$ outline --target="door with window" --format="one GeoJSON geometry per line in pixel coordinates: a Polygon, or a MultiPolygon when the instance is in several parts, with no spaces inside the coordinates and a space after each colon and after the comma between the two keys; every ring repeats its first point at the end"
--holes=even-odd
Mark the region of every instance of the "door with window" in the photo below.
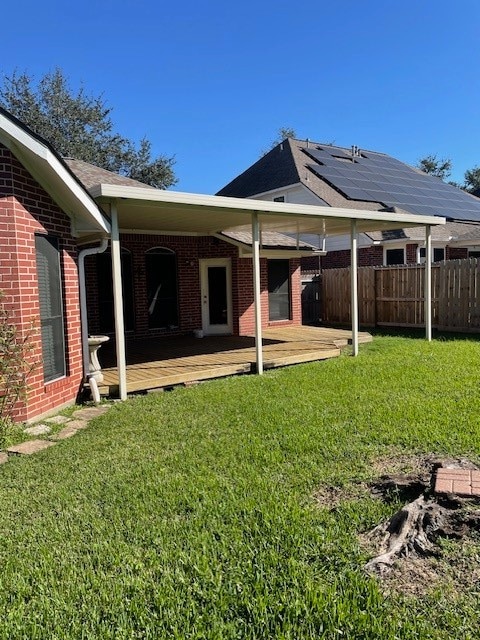
{"type": "Polygon", "coordinates": [[[231,334],[233,330],[232,313],[231,268],[231,263],[229,258],[222,259],[206,259],[200,261],[201,289],[202,311],[202,329],[205,335],[214,335],[231,334]]]}

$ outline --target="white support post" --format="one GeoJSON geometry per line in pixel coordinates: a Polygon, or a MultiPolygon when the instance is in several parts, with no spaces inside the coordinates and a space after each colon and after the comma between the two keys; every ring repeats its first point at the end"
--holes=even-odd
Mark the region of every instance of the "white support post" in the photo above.
{"type": "Polygon", "coordinates": [[[261,298],[260,275],[260,230],[258,216],[258,212],[252,213],[252,241],[253,257],[252,255],[253,269],[254,301],[255,329],[255,338],[256,358],[257,374],[263,375],[263,359],[262,336],[261,298]]]}
{"type": "Polygon", "coordinates": [[[127,396],[126,371],[125,335],[124,326],[123,301],[121,266],[121,257],[118,218],[116,202],[111,203],[111,247],[112,263],[114,306],[114,311],[116,338],[117,367],[119,382],[119,395],[121,400],[125,400],[127,396]]]}
{"type": "Polygon", "coordinates": [[[357,225],[356,220],[352,219],[351,222],[351,310],[352,332],[352,355],[357,357],[359,349],[358,335],[359,331],[358,326],[358,272],[358,265],[357,246],[358,242],[357,233],[357,225]]]}
{"type": "Polygon", "coordinates": [[[432,263],[432,254],[431,225],[426,225],[425,229],[426,233],[426,248],[425,271],[425,281],[424,285],[425,289],[425,293],[424,297],[425,303],[425,322],[426,340],[430,342],[432,339],[432,263]]]}

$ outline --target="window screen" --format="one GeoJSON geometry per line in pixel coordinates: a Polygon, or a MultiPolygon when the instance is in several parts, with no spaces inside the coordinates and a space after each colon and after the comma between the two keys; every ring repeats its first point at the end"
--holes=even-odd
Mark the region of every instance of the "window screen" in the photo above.
{"type": "Polygon", "coordinates": [[[37,272],[39,291],[41,331],[44,379],[45,383],[66,375],[65,354],[64,323],[62,292],[62,282],[58,239],[38,234],[35,238],[37,272]]]}
{"type": "Polygon", "coordinates": [[[268,283],[269,305],[269,321],[290,319],[290,293],[289,270],[289,260],[268,260],[268,283]]]}

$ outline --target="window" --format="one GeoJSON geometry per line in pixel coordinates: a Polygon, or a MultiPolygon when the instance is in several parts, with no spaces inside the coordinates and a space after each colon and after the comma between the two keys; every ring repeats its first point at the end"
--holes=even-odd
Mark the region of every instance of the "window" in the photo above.
{"type": "Polygon", "coordinates": [[[480,258],[480,251],[478,250],[469,250],[468,253],[468,257],[471,258],[480,258]]]}
{"type": "MultiPolygon", "coordinates": [[[[445,250],[442,246],[442,248],[433,248],[433,262],[442,262],[445,258],[445,250]]],[[[426,247],[420,247],[419,251],[420,263],[424,263],[426,258],[426,247]]]]}
{"type": "Polygon", "coordinates": [[[174,252],[167,248],[159,247],[148,250],[145,254],[149,328],[175,328],[179,325],[178,312],[177,273],[176,257],[174,252]]]}
{"type": "MultiPolygon", "coordinates": [[[[111,250],[96,255],[97,272],[98,300],[99,324],[99,330],[103,333],[111,333],[115,331],[114,316],[114,303],[111,250]]],[[[123,300],[124,322],[126,331],[134,331],[134,309],[132,259],[131,254],[128,250],[121,248],[121,268],[123,300]]]]}
{"type": "Polygon", "coordinates": [[[404,249],[400,248],[401,249],[385,249],[385,265],[392,265],[405,264],[404,249]]]}
{"type": "Polygon", "coordinates": [[[65,376],[66,371],[63,301],[62,296],[62,279],[59,247],[57,238],[41,235],[36,235],[35,240],[37,273],[39,292],[41,333],[44,379],[45,383],[65,376]]]}
{"type": "Polygon", "coordinates": [[[277,196],[279,197],[274,197],[273,200],[275,202],[285,202],[285,196],[277,196]]]}
{"type": "Polygon", "coordinates": [[[286,320],[290,319],[290,289],[289,266],[289,260],[268,260],[268,285],[269,307],[269,321],[286,320]]]}

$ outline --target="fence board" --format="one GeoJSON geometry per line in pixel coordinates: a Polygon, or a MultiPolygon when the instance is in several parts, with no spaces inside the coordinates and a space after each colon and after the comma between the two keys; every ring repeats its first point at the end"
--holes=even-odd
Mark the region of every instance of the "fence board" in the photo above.
{"type": "MultiPolygon", "coordinates": [[[[424,303],[425,265],[402,265],[383,267],[362,267],[358,270],[359,316],[360,323],[365,326],[384,325],[388,326],[423,327],[425,322],[424,303]]],[[[432,323],[434,327],[444,330],[461,331],[480,331],[480,263],[476,258],[465,260],[454,260],[432,265],[432,323]]],[[[351,320],[350,299],[351,285],[349,268],[323,270],[322,278],[323,298],[324,305],[323,316],[325,322],[333,324],[348,324],[351,320]]]]}

